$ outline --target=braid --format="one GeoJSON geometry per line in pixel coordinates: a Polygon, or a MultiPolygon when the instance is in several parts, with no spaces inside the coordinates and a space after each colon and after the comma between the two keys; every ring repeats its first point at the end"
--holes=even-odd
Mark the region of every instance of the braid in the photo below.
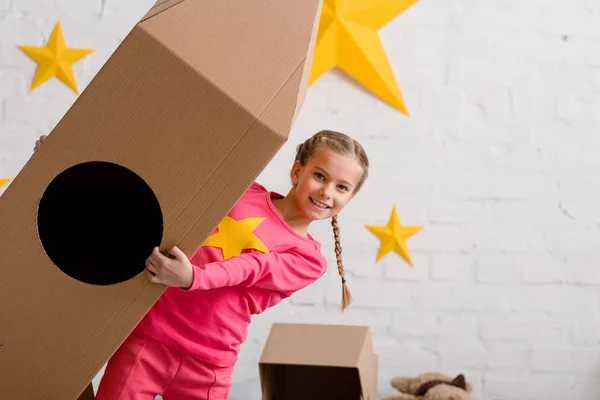
{"type": "Polygon", "coordinates": [[[333,228],[335,243],[335,251],[337,263],[338,272],[341,278],[342,282],[342,310],[348,307],[352,299],[350,292],[346,284],[344,269],[342,262],[342,258],[341,253],[342,252],[341,245],[339,223],[338,225],[337,215],[332,217],[331,224],[333,228]]]}

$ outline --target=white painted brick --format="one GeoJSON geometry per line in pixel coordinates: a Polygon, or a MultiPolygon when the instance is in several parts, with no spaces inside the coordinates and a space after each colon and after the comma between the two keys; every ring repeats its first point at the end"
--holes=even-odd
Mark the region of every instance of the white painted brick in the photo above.
{"type": "Polygon", "coordinates": [[[596,316],[586,316],[578,319],[573,325],[572,334],[570,340],[572,345],[585,348],[587,347],[595,349],[600,345],[600,319],[596,316]]]}
{"type": "Polygon", "coordinates": [[[595,68],[591,68],[589,71],[594,88],[596,88],[600,87],[600,67],[593,67],[595,68]]]}
{"type": "MultiPolygon", "coordinates": [[[[379,308],[404,309],[412,306],[411,292],[412,288],[398,281],[386,281],[364,278],[346,282],[353,296],[353,306],[361,308],[379,308]]],[[[341,284],[338,278],[334,283],[329,285],[327,290],[326,297],[327,301],[336,304],[341,304],[341,284]]]]}
{"type": "MultiPolygon", "coordinates": [[[[375,181],[369,182],[346,206],[343,213],[364,216],[364,210],[370,210],[370,219],[361,218],[361,222],[365,224],[387,224],[393,205],[397,204],[399,216],[404,223],[409,224],[418,223],[418,215],[424,215],[424,210],[418,212],[415,217],[406,213],[404,209],[399,206],[401,200],[409,196],[423,196],[431,193],[433,189],[433,174],[421,177],[417,179],[411,174],[400,171],[393,171],[394,180],[398,183],[393,186],[375,181]],[[377,192],[378,196],[363,195],[370,192],[377,192]]],[[[374,176],[380,176],[389,174],[389,170],[383,167],[379,169],[371,167],[369,172],[374,176]]]]}
{"type": "Polygon", "coordinates": [[[88,0],[84,1],[72,0],[54,0],[57,12],[61,15],[68,15],[80,18],[95,19],[99,19],[101,15],[102,5],[103,0],[88,0]]]}
{"type": "Polygon", "coordinates": [[[324,303],[325,299],[325,294],[327,287],[327,283],[326,279],[321,279],[316,282],[293,294],[290,299],[293,304],[298,305],[320,305],[324,303]]]}
{"type": "Polygon", "coordinates": [[[409,250],[421,252],[429,251],[434,253],[439,252],[458,252],[471,249],[465,237],[463,230],[456,226],[433,224],[424,226],[424,229],[409,239],[407,243],[409,250]]]}
{"type": "Polygon", "coordinates": [[[547,347],[535,348],[533,352],[533,369],[540,372],[552,372],[568,374],[592,375],[597,376],[600,371],[600,352],[589,350],[579,350],[563,348],[547,347]]]}
{"type": "Polygon", "coordinates": [[[445,223],[468,224],[476,223],[481,224],[492,223],[494,220],[494,214],[490,203],[485,202],[462,200],[448,200],[446,201],[436,200],[427,205],[426,212],[430,223],[445,223]]]}
{"type": "Polygon", "coordinates": [[[388,333],[389,328],[392,322],[392,318],[397,310],[371,309],[363,309],[356,307],[352,305],[342,312],[339,307],[331,305],[326,306],[312,307],[306,306],[293,308],[291,319],[300,320],[307,323],[347,325],[353,325],[368,326],[372,333],[378,338],[385,338],[393,340],[388,333]]]}
{"type": "Polygon", "coordinates": [[[494,216],[497,221],[501,221],[506,224],[509,223],[528,223],[536,226],[563,227],[572,227],[576,225],[572,217],[573,212],[558,201],[545,200],[541,202],[527,201],[519,201],[493,202],[492,207],[494,216]]]}
{"type": "Polygon", "coordinates": [[[106,12],[110,17],[114,17],[115,19],[125,19],[129,16],[136,16],[137,19],[141,18],[152,6],[156,1],[154,0],[139,0],[128,2],[124,2],[117,0],[104,0],[104,7],[106,12]],[[115,18],[119,15],[123,17],[120,18],[115,18]]]}
{"type": "Polygon", "coordinates": [[[464,171],[447,171],[438,175],[444,179],[439,179],[435,184],[435,194],[439,196],[457,197],[464,198],[495,199],[499,198],[504,199],[522,199],[527,197],[528,189],[528,181],[525,176],[503,172],[463,170],[464,171]]]}
{"type": "Polygon", "coordinates": [[[477,262],[477,281],[483,283],[508,283],[515,282],[519,277],[518,262],[514,256],[498,255],[494,256],[479,256],[477,262]]]}
{"type": "Polygon", "coordinates": [[[428,313],[413,311],[395,311],[393,314],[393,324],[390,329],[390,333],[401,340],[407,337],[433,338],[440,339],[458,339],[477,338],[478,334],[478,321],[476,316],[468,314],[434,313],[428,313]]]}
{"type": "MultiPolygon", "coordinates": [[[[71,96],[67,92],[64,96],[48,97],[43,96],[17,97],[6,100],[6,113],[5,120],[8,125],[23,126],[34,128],[54,127],[64,115],[74,101],[75,93],[71,96]]],[[[60,84],[55,80],[46,83],[48,90],[55,90],[51,86],[60,84]]],[[[64,87],[63,92],[71,89],[64,87]]],[[[38,90],[44,90],[43,86],[38,90]]]]}
{"type": "MultiPolygon", "coordinates": [[[[557,99],[557,109],[558,117],[565,121],[572,121],[579,124],[586,123],[597,123],[600,118],[596,113],[600,110],[600,106],[598,102],[598,95],[592,92],[590,93],[578,93],[567,94],[563,97],[557,99]]],[[[591,79],[587,78],[588,84],[591,84],[591,79]]]]}
{"type": "Polygon", "coordinates": [[[489,355],[487,350],[483,344],[471,341],[467,342],[461,342],[457,343],[451,342],[446,344],[440,345],[439,350],[441,362],[441,370],[454,370],[477,369],[482,369],[486,367],[487,362],[489,355]],[[468,353],[468,357],[464,356],[468,353]]]}
{"type": "Polygon", "coordinates": [[[3,165],[0,165],[0,176],[14,178],[32,155],[35,142],[39,136],[40,131],[24,129],[4,129],[0,131],[0,159],[4,161],[3,165]]]}
{"type": "Polygon", "coordinates": [[[600,378],[574,378],[573,383],[571,394],[571,399],[592,399],[597,395],[600,390],[600,378]]]}
{"type": "Polygon", "coordinates": [[[12,0],[0,0],[0,13],[8,12],[11,9],[12,5],[12,0]]]}
{"type": "Polygon", "coordinates": [[[547,248],[554,254],[567,255],[591,255],[596,254],[600,237],[600,231],[596,229],[553,229],[547,228],[544,232],[545,240],[547,244],[547,248]]]}
{"type": "Polygon", "coordinates": [[[554,322],[550,317],[540,314],[531,314],[527,313],[511,314],[497,313],[482,316],[480,320],[482,339],[486,341],[511,343],[516,342],[556,342],[561,340],[565,337],[564,328],[559,324],[554,322]]]}
{"type": "Polygon", "coordinates": [[[491,370],[499,371],[500,370],[520,370],[527,371],[531,363],[532,356],[530,350],[521,348],[505,347],[501,345],[496,346],[490,346],[487,356],[487,362],[486,366],[491,370]]]}
{"type": "Polygon", "coordinates": [[[538,256],[525,257],[527,258],[518,261],[521,266],[522,279],[524,283],[539,284],[565,283],[569,281],[569,272],[564,261],[547,255],[540,255],[538,256]]]}
{"type": "Polygon", "coordinates": [[[465,99],[466,105],[463,110],[463,115],[470,117],[481,117],[493,121],[501,121],[510,120],[512,116],[512,111],[511,94],[509,89],[505,87],[489,86],[476,86],[465,89],[465,99]]]}
{"type": "Polygon", "coordinates": [[[576,3],[565,3],[560,7],[553,8],[548,7],[540,8],[539,16],[540,28],[540,32],[544,34],[556,34],[560,35],[583,34],[600,34],[600,30],[596,25],[593,13],[576,3]],[[568,14],[568,18],[564,17],[568,14]]]}
{"type": "MultiPolygon", "coordinates": [[[[27,45],[40,46],[44,44],[44,33],[34,19],[26,18],[19,18],[12,15],[0,18],[0,67],[16,67],[24,74],[33,77],[33,73],[31,72],[36,65],[29,57],[18,48],[18,45],[27,45]]],[[[51,4],[51,2],[39,2],[40,6],[43,4],[51,4]]]]}
{"type": "Polygon", "coordinates": [[[474,154],[469,154],[469,158],[478,158],[480,151],[487,151],[487,147],[483,143],[513,144],[525,142],[529,140],[531,128],[508,122],[488,124],[486,118],[478,117],[474,117],[467,119],[460,118],[455,115],[439,121],[436,127],[436,139],[442,141],[456,140],[459,141],[472,141],[480,144],[478,152],[474,154]]]}
{"type": "Polygon", "coordinates": [[[595,314],[598,310],[598,297],[596,293],[574,286],[570,287],[558,286],[537,286],[531,286],[513,287],[504,291],[506,301],[510,310],[521,312],[546,312],[572,314],[595,314]]]}
{"type": "Polygon", "coordinates": [[[522,173],[524,169],[534,172],[537,168],[537,151],[531,145],[531,143],[526,142],[524,137],[521,142],[513,144],[507,143],[500,143],[493,145],[490,144],[486,159],[486,164],[490,169],[508,171],[514,170],[515,172],[522,173]]]}
{"type": "MultiPolygon", "coordinates": [[[[387,260],[382,260],[377,264],[373,265],[377,252],[377,248],[368,248],[364,245],[359,247],[358,246],[344,245],[342,249],[343,264],[345,271],[355,277],[383,277],[385,273],[385,267],[387,260]]],[[[332,246],[328,256],[330,268],[337,269],[337,263],[336,261],[333,247],[332,246]]]]}
{"type": "Polygon", "coordinates": [[[562,400],[569,398],[571,387],[572,379],[565,376],[546,375],[536,376],[538,375],[524,377],[521,375],[508,376],[496,375],[485,375],[484,382],[484,392],[487,398],[495,400],[531,400],[535,399],[554,400],[562,400]]]}
{"type": "Polygon", "coordinates": [[[413,295],[417,309],[430,312],[432,310],[457,311],[498,312],[506,309],[505,300],[501,289],[487,286],[474,286],[467,283],[432,283],[419,289],[413,287],[413,295]]]}
{"type": "Polygon", "coordinates": [[[574,350],[570,352],[571,356],[571,360],[570,363],[573,367],[566,373],[576,374],[584,376],[592,376],[597,377],[600,372],[600,352],[597,350],[574,350]]]}
{"type": "Polygon", "coordinates": [[[423,34],[419,36],[409,37],[404,36],[400,37],[388,37],[383,28],[379,33],[386,49],[386,53],[392,65],[401,66],[403,68],[395,68],[397,71],[397,80],[402,87],[413,82],[419,82],[426,81],[431,88],[435,88],[443,86],[446,80],[446,76],[447,68],[445,62],[431,63],[430,61],[433,54],[443,51],[444,40],[438,35],[432,35],[421,29],[423,34]],[[410,45],[413,40],[418,40],[423,45],[417,46],[410,45]],[[410,60],[410,63],[404,63],[403,60],[410,60]]]}
{"type": "Polygon", "coordinates": [[[470,227],[464,230],[467,241],[471,244],[471,248],[481,252],[526,252],[535,249],[539,249],[543,241],[543,235],[537,230],[535,230],[523,224],[505,224],[501,222],[497,222],[492,229],[485,227],[470,227]]]}
{"type": "Polygon", "coordinates": [[[560,184],[562,200],[560,206],[572,217],[572,221],[580,226],[586,227],[595,227],[593,224],[600,222],[600,213],[595,205],[600,200],[600,196],[593,191],[585,190],[585,188],[595,187],[600,181],[595,177],[587,177],[583,179],[580,177],[571,176],[567,178],[561,179],[560,184]]]}
{"type": "Polygon", "coordinates": [[[441,254],[432,256],[431,271],[431,279],[435,281],[449,281],[460,282],[473,281],[475,272],[474,271],[476,259],[470,256],[459,254],[441,254]]]}
{"type": "Polygon", "coordinates": [[[25,94],[25,83],[22,75],[15,69],[3,68],[5,69],[0,68],[0,101],[16,97],[19,97],[25,94]]]}
{"type": "Polygon", "coordinates": [[[26,0],[19,0],[14,3],[14,7],[18,12],[23,14],[27,17],[44,17],[55,20],[57,16],[55,3],[52,1],[26,0]]]}
{"type": "MultiPolygon", "coordinates": [[[[401,136],[382,139],[377,139],[378,143],[386,143],[389,147],[394,149],[394,157],[383,157],[370,160],[370,167],[375,177],[377,173],[392,172],[392,173],[401,172],[393,170],[400,166],[407,168],[412,167],[408,171],[413,177],[415,173],[420,173],[419,170],[411,170],[415,167],[422,167],[418,169],[427,169],[433,166],[443,166],[443,158],[447,150],[443,143],[424,139],[417,138],[409,140],[401,136]],[[424,157],[424,153],[430,155],[429,157],[424,157]]],[[[369,144],[375,144],[372,139],[367,138],[359,140],[367,152],[369,148],[369,144]]],[[[410,201],[410,198],[402,198],[398,201],[410,201]]]]}
{"type": "Polygon", "coordinates": [[[424,281],[428,279],[430,267],[430,260],[428,256],[417,254],[410,254],[414,265],[411,267],[404,258],[396,257],[390,258],[386,260],[385,273],[386,277],[393,280],[410,281],[424,281]]]}
{"type": "Polygon", "coordinates": [[[563,373],[571,371],[572,367],[571,358],[571,352],[567,350],[558,349],[554,347],[548,348],[537,348],[533,350],[533,359],[532,365],[534,370],[542,372],[561,372],[563,373]]]}
{"type": "MultiPolygon", "coordinates": [[[[464,91],[460,86],[440,85],[435,85],[427,88],[421,95],[420,107],[419,109],[421,113],[451,117],[455,115],[460,115],[465,107],[466,100],[464,91]]],[[[420,155],[416,151],[415,156],[420,155]]]]}
{"type": "Polygon", "coordinates": [[[396,366],[402,366],[410,363],[412,368],[424,371],[429,370],[440,370],[440,364],[439,356],[433,351],[415,344],[395,343],[384,344],[374,343],[374,350],[379,356],[379,362],[383,367],[396,366]]]}
{"type": "MultiPolygon", "coordinates": [[[[557,108],[557,99],[551,96],[545,97],[542,96],[538,97],[534,95],[544,88],[544,82],[534,76],[532,79],[533,81],[523,86],[513,88],[511,97],[516,120],[519,121],[539,121],[541,122],[555,119],[557,108]]],[[[534,75],[537,68],[531,68],[534,75]]]]}
{"type": "Polygon", "coordinates": [[[569,261],[565,267],[570,273],[571,278],[571,282],[575,284],[596,286],[600,285],[600,271],[596,268],[597,264],[597,260],[591,260],[586,263],[577,263],[574,261],[569,261]]]}

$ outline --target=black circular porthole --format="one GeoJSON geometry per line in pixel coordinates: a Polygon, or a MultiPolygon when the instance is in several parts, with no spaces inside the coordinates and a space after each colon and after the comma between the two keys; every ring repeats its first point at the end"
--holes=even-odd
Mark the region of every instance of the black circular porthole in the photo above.
{"type": "Polygon", "coordinates": [[[132,278],[144,270],[146,260],[155,246],[159,246],[163,232],[163,218],[159,203],[154,193],[143,179],[129,169],[114,163],[95,161],[82,163],[69,168],[54,178],[47,187],[39,203],[37,224],[40,241],[47,255],[58,268],[70,277],[89,284],[108,285],[119,283],[132,278]]]}

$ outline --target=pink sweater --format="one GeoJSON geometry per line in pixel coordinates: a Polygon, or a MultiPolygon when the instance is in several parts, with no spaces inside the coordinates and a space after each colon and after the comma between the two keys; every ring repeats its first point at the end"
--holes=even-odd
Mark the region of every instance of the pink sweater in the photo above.
{"type": "Polygon", "coordinates": [[[327,264],[320,251],[320,243],[311,237],[305,238],[295,233],[280,216],[271,202],[271,197],[283,197],[277,193],[268,191],[259,184],[254,183],[191,259],[194,269],[194,281],[191,289],[168,288],[136,328],[134,332],[148,336],[175,349],[213,365],[224,367],[233,366],[237,360],[240,345],[246,338],[252,314],[259,314],[320,278],[326,270],[327,264]]]}

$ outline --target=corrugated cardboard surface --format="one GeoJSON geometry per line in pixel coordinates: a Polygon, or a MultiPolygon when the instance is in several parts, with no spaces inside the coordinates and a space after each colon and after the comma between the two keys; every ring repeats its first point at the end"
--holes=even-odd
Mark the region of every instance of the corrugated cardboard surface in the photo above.
{"type": "Polygon", "coordinates": [[[259,363],[263,400],[283,399],[352,399],[375,400],[377,396],[378,357],[373,351],[370,331],[368,327],[363,326],[275,323],[272,328],[263,350],[259,363]]]}
{"type": "Polygon", "coordinates": [[[151,8],[141,19],[141,21],[148,19],[165,10],[185,0],[158,0],[151,8]]]}
{"type": "Polygon", "coordinates": [[[308,50],[314,46],[314,22],[320,11],[320,0],[289,2],[265,0],[246,2],[215,0],[192,1],[187,0],[156,14],[134,28],[52,132],[42,147],[26,165],[0,198],[0,270],[4,273],[0,285],[0,342],[5,346],[0,352],[0,399],[76,399],[162,292],[163,287],[149,284],[143,274],[123,283],[109,286],[88,285],[66,276],[47,257],[37,235],[36,226],[37,204],[52,179],[67,168],[91,160],[114,162],[129,169],[144,179],[159,200],[164,221],[163,249],[177,244],[190,258],[285,141],[303,96],[303,74],[308,50]]]}

